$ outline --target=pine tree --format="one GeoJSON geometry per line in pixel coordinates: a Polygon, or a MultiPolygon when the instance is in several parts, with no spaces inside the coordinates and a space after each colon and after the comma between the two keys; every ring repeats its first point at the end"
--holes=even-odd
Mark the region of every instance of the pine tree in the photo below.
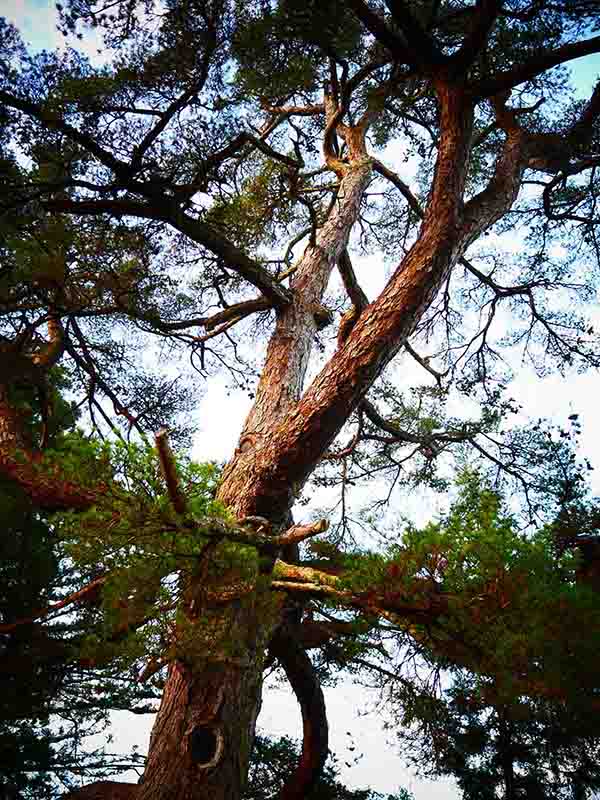
{"type": "MultiPolygon", "coordinates": [[[[518,410],[507,392],[501,347],[519,350],[539,370],[596,367],[600,353],[586,310],[594,289],[599,89],[582,100],[571,92],[565,65],[600,50],[594,0],[330,1],[318,3],[169,0],[161,5],[124,0],[107,7],[92,0],[68,0],[60,10],[60,26],[73,43],[95,29],[107,56],[99,66],[75,48],[30,57],[12,26],[0,23],[0,171],[3,180],[0,285],[0,473],[52,517],[66,556],[76,564],[81,583],[72,595],[38,613],[37,620],[73,608],[87,633],[78,655],[93,669],[133,669],[145,655],[144,680],[165,683],[142,784],[101,784],[81,789],[77,796],[238,800],[245,781],[266,662],[280,661],[302,707],[305,734],[300,765],[282,792],[286,798],[306,796],[327,754],[327,721],[319,683],[323,666],[305,651],[319,645],[326,660],[358,664],[389,640],[475,673],[499,677],[516,658],[519,690],[556,699],[556,670],[572,668],[565,637],[546,660],[543,617],[581,627],[582,609],[594,618],[589,583],[559,604],[541,590],[546,572],[559,583],[563,563],[546,553],[533,574],[531,591],[544,606],[523,606],[526,569],[513,570],[510,550],[489,548],[474,562],[434,528],[421,538],[399,533],[391,552],[368,554],[352,545],[346,494],[353,484],[380,476],[389,487],[448,489],[443,467],[450,459],[475,461],[521,497],[532,521],[553,513],[586,470],[567,445],[571,431],[510,424],[518,410]],[[254,400],[236,449],[223,471],[174,456],[162,431],[152,452],[146,437],[169,425],[177,447],[190,440],[189,412],[204,383],[221,366],[254,400]],[[314,559],[300,544],[325,533],[326,522],[293,521],[292,508],[304,489],[339,485],[343,518],[314,559]],[[46,433],[55,415],[48,376],[58,366],[66,371],[90,429],[113,444],[81,434],[62,436],[49,448],[46,433]],[[371,249],[394,265],[382,289],[374,290],[353,256],[371,249]],[[263,331],[269,339],[257,383],[243,342],[263,331]],[[422,369],[427,382],[411,391],[391,365],[404,356],[422,369]],[[482,401],[480,416],[460,420],[447,409],[452,394],[482,401]],[[521,253],[503,254],[493,232],[522,237],[521,253]],[[524,646],[513,622],[524,614],[533,637],[537,650],[524,646]],[[196,370],[179,379],[172,368],[179,353],[196,370]],[[403,158],[418,164],[415,181],[404,179],[403,158]],[[155,358],[139,359],[141,343],[150,343],[155,358]],[[513,313],[511,328],[497,330],[505,311],[513,313]]],[[[579,651],[592,649],[596,628],[589,622],[579,651]]],[[[372,504],[371,524],[383,516],[384,500],[372,504]]],[[[582,578],[571,569],[564,581],[580,589],[582,578]]]]}

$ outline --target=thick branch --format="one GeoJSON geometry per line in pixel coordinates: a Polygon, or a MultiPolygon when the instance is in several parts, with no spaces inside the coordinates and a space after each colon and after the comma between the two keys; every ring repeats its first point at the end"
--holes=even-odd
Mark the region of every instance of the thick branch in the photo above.
{"type": "Polygon", "coordinates": [[[91,488],[83,488],[75,482],[62,476],[57,468],[42,462],[42,454],[6,447],[4,442],[0,442],[0,475],[18,485],[37,507],[50,511],[65,510],[86,510],[99,501],[107,492],[107,488],[103,483],[91,488]]]}
{"type": "Polygon", "coordinates": [[[284,671],[297,699],[301,709],[303,728],[303,737],[302,752],[299,764],[286,781],[279,795],[279,800],[303,800],[309,794],[319,777],[328,755],[328,727],[324,697],[319,682],[317,674],[309,657],[299,643],[293,627],[284,625],[277,631],[270,644],[270,652],[276,656],[284,671]]]}
{"type": "Polygon", "coordinates": [[[194,241],[204,246],[223,259],[227,267],[235,271],[260,290],[265,297],[276,307],[281,308],[289,304],[291,297],[289,290],[279,284],[275,278],[258,262],[250,258],[204,222],[193,219],[177,209],[172,211],[167,220],[175,227],[194,241]]]}
{"type": "Polygon", "coordinates": [[[191,239],[205,247],[223,260],[226,266],[239,274],[259,289],[274,306],[279,307],[287,305],[290,301],[290,292],[278,283],[274,277],[258,262],[252,259],[207,224],[186,215],[173,203],[172,199],[165,195],[151,203],[141,203],[137,201],[117,199],[89,200],[74,201],[66,199],[55,199],[46,204],[49,209],[59,212],[80,215],[97,215],[106,213],[117,217],[131,216],[168,222],[191,239]]]}
{"type": "Polygon", "coordinates": [[[411,11],[410,4],[403,0],[385,0],[387,5],[396,23],[402,32],[405,39],[404,47],[410,55],[413,64],[422,68],[430,69],[442,65],[446,60],[435,43],[422,27],[411,11]]]}
{"type": "Polygon", "coordinates": [[[543,51],[524,63],[516,66],[489,79],[478,82],[471,88],[477,100],[481,100],[509,90],[516,86],[532,79],[544,72],[556,66],[574,59],[600,52],[600,35],[586,40],[567,44],[550,51],[543,51]]]}
{"type": "MultiPolygon", "coordinates": [[[[517,196],[520,188],[522,175],[526,165],[527,155],[527,138],[522,129],[515,124],[513,115],[504,108],[507,117],[506,140],[496,164],[494,175],[486,187],[465,205],[462,232],[465,249],[484,231],[497,221],[511,207],[517,196]]],[[[504,127],[501,110],[497,111],[499,120],[504,127]]]]}
{"type": "Polygon", "coordinates": [[[202,324],[207,331],[211,331],[223,324],[234,320],[239,321],[245,317],[255,313],[269,310],[273,307],[270,301],[265,297],[258,297],[253,299],[234,304],[229,306],[225,309],[216,313],[210,317],[200,320],[198,324],[202,324]]]}
{"type": "Polygon", "coordinates": [[[450,58],[451,67],[456,74],[464,74],[475,61],[479,53],[484,47],[495,20],[503,4],[503,0],[477,0],[475,9],[473,9],[474,17],[470,32],[465,38],[459,51],[450,58]]]}
{"type": "Polygon", "coordinates": [[[38,620],[43,619],[76,603],[96,601],[106,581],[106,576],[100,576],[79,590],[71,594],[59,602],[38,610],[28,617],[19,619],[13,622],[0,625],[0,634],[6,634],[15,631],[18,627],[31,624],[38,620]]]}
{"type": "Polygon", "coordinates": [[[401,590],[370,590],[366,592],[357,592],[344,588],[344,583],[340,578],[316,569],[290,564],[277,560],[274,567],[271,585],[273,589],[315,597],[327,598],[341,605],[359,610],[370,614],[383,615],[394,614],[401,620],[423,623],[432,623],[449,612],[449,596],[442,593],[433,580],[415,578],[412,587],[402,586],[401,590]]]}
{"type": "Polygon", "coordinates": [[[171,502],[176,512],[183,515],[187,509],[187,505],[186,500],[181,488],[175,461],[168,439],[168,431],[163,429],[155,435],[155,440],[164,480],[166,484],[171,502]]]}
{"type": "Polygon", "coordinates": [[[352,265],[347,249],[344,249],[341,254],[338,260],[338,267],[345,289],[352,304],[359,314],[369,303],[367,295],[360,286],[352,265]]]}
{"type": "Polygon", "coordinates": [[[384,45],[394,56],[402,58],[411,58],[409,63],[414,64],[411,53],[407,52],[406,43],[399,37],[387,26],[382,18],[378,15],[362,0],[348,0],[348,5],[353,11],[356,16],[365,26],[378,42],[384,45]]]}
{"type": "Polygon", "coordinates": [[[383,163],[375,159],[374,164],[374,170],[380,174],[393,184],[402,194],[406,199],[408,204],[411,209],[419,219],[423,219],[424,213],[417,199],[413,194],[408,186],[398,175],[383,164],[383,163]]]}

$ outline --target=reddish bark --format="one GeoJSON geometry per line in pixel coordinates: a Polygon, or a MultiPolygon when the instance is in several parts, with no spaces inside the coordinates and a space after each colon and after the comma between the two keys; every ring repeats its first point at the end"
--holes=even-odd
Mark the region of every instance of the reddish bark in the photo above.
{"type": "Polygon", "coordinates": [[[134,784],[110,781],[99,781],[72,791],[63,796],[63,800],[136,800],[139,795],[139,786],[134,784]]]}

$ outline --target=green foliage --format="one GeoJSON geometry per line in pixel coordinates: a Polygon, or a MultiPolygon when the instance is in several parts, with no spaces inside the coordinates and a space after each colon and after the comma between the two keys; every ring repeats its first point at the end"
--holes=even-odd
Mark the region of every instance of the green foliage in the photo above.
{"type": "Polygon", "coordinates": [[[557,558],[555,525],[528,534],[521,531],[500,495],[485,484],[477,473],[466,472],[458,479],[459,493],[449,513],[439,522],[433,522],[420,529],[410,525],[403,527],[400,543],[384,553],[354,553],[346,557],[342,586],[356,593],[365,604],[385,605],[392,609],[422,609],[424,624],[409,623],[405,626],[428,659],[442,666],[458,664],[495,679],[497,692],[508,697],[539,681],[551,697],[556,691],[574,697],[582,692],[593,693],[596,682],[597,654],[600,650],[600,610],[593,586],[580,580],[581,558],[568,549],[557,558]]]}
{"type": "Polygon", "coordinates": [[[339,0],[300,2],[296,0],[281,0],[274,9],[265,13],[249,13],[249,4],[243,2],[243,13],[239,17],[233,43],[233,53],[237,63],[236,85],[242,95],[258,97],[275,97],[314,91],[318,86],[320,75],[318,53],[322,51],[341,57],[356,53],[360,40],[360,28],[355,18],[339,0]]]}
{"type": "MultiPolygon", "coordinates": [[[[99,778],[113,774],[133,763],[131,758],[118,756],[104,763],[104,747],[81,747],[86,737],[103,732],[111,708],[133,707],[153,696],[152,692],[133,683],[128,685],[118,673],[88,674],[83,664],[86,632],[85,620],[70,607],[68,616],[19,624],[12,632],[0,634],[0,670],[3,676],[3,690],[0,697],[0,790],[12,798],[14,791],[27,800],[59,797],[72,782],[73,772],[78,779],[84,772],[99,778]]],[[[33,616],[81,587],[81,576],[65,558],[55,525],[43,511],[34,507],[26,495],[11,483],[1,482],[0,487],[0,516],[2,528],[0,543],[0,623],[4,625],[33,616]]],[[[74,411],[61,392],[69,387],[61,369],[55,367],[47,378],[54,411],[49,432],[49,442],[58,447],[77,440],[88,457],[98,449],[84,444],[78,435],[64,435],[63,428],[73,423],[74,411]]],[[[29,419],[32,432],[39,426],[39,412],[35,410],[29,419]]]]}
{"type": "MultiPolygon", "coordinates": [[[[58,450],[46,453],[45,464],[60,456],[66,476],[76,475],[81,483],[98,490],[98,503],[83,513],[64,513],[53,516],[53,521],[65,556],[70,559],[85,581],[102,575],[105,579],[102,589],[100,606],[85,612],[89,630],[82,644],[82,657],[93,662],[109,663],[116,659],[123,669],[139,659],[160,655],[174,620],[175,611],[191,577],[199,567],[209,539],[201,533],[203,521],[213,518],[227,519],[227,511],[214,498],[219,475],[216,465],[181,461],[178,467],[182,490],[186,497],[189,523],[185,523],[174,511],[162,477],[156,453],[150,446],[131,445],[122,441],[101,444],[77,434],[63,438],[58,450]]],[[[241,582],[247,572],[253,573],[257,558],[255,550],[249,557],[248,548],[222,541],[212,555],[209,569],[219,574],[227,570],[235,571],[241,582]]]]}

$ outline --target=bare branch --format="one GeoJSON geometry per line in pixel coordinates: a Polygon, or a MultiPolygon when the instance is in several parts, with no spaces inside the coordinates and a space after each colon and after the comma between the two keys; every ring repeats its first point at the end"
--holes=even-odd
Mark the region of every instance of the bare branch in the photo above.
{"type": "Polygon", "coordinates": [[[170,499],[175,511],[180,514],[185,514],[187,509],[187,505],[185,497],[182,491],[175,461],[168,439],[168,431],[163,429],[155,435],[155,441],[164,480],[167,486],[170,499]]]}
{"type": "Polygon", "coordinates": [[[0,634],[5,634],[13,632],[18,628],[24,625],[30,625],[36,621],[53,615],[57,612],[62,610],[78,602],[90,602],[97,599],[106,581],[106,576],[100,576],[92,581],[81,589],[71,594],[62,600],[37,611],[26,618],[19,619],[11,623],[0,624],[0,634]]]}

